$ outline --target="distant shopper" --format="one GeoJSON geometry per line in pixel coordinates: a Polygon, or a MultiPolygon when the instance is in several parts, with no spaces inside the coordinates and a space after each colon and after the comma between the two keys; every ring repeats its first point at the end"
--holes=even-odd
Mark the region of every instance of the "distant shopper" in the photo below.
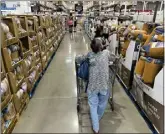
{"type": "Polygon", "coordinates": [[[87,57],[89,60],[89,81],[87,89],[88,101],[90,108],[90,112],[92,121],[92,125],[94,133],[99,133],[99,122],[101,119],[104,113],[108,101],[110,88],[109,85],[110,85],[109,80],[109,61],[113,61],[115,57],[113,54],[112,56],[108,50],[103,50],[102,52],[102,43],[100,39],[96,38],[91,42],[91,46],[92,52],[87,54],[86,56],[82,56],[78,57],[77,58],[76,60],[80,62],[86,59],[87,57]]]}
{"type": "Polygon", "coordinates": [[[74,24],[74,31],[76,31],[77,23],[77,19],[75,17],[74,24]]]}
{"type": "Polygon", "coordinates": [[[95,34],[95,38],[102,37],[102,29],[100,25],[97,25],[96,28],[95,34]]]}
{"type": "Polygon", "coordinates": [[[74,17],[70,16],[68,22],[69,30],[69,34],[70,32],[72,37],[73,27],[73,18],[74,17]]]}
{"type": "Polygon", "coordinates": [[[107,24],[105,22],[103,29],[103,37],[108,40],[109,34],[109,29],[107,24]]]}
{"type": "Polygon", "coordinates": [[[105,21],[101,20],[100,27],[101,27],[102,35],[103,35],[104,22],[105,21]]]}

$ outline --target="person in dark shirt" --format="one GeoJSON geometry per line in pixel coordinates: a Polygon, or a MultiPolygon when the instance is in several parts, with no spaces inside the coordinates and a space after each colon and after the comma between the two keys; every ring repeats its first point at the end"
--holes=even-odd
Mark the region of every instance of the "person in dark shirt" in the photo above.
{"type": "Polygon", "coordinates": [[[75,17],[74,24],[74,31],[76,32],[77,23],[77,19],[75,17]]]}
{"type": "Polygon", "coordinates": [[[95,38],[100,37],[102,37],[102,29],[100,25],[97,25],[95,33],[95,38]]]}

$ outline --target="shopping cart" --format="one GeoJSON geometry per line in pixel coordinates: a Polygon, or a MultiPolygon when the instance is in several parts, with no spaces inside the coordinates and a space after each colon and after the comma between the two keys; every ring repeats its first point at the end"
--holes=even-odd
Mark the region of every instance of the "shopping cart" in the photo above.
{"type": "MultiPolygon", "coordinates": [[[[77,87],[77,110],[80,123],[81,121],[81,114],[83,114],[84,113],[84,107],[88,107],[87,98],[87,94],[85,92],[86,87],[87,83],[87,82],[77,76],[77,72],[80,65],[80,64],[76,62],[76,59],[75,62],[76,73],[77,87]],[[83,105],[85,104],[86,106],[83,105]]],[[[117,71],[118,67],[118,65],[120,58],[118,57],[116,57],[114,62],[111,62],[109,65],[109,70],[110,76],[109,74],[110,78],[109,77],[110,82],[109,80],[110,86],[110,95],[111,95],[108,102],[109,102],[112,111],[114,110],[113,95],[114,85],[117,71]]],[[[90,112],[88,111],[90,110],[86,111],[85,112],[86,113],[90,112]]]]}

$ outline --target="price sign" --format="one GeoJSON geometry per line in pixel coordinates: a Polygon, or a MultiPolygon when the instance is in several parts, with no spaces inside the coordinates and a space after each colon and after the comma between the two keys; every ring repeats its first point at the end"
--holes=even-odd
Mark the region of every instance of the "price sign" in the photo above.
{"type": "Polygon", "coordinates": [[[77,14],[82,14],[83,12],[83,4],[75,4],[75,11],[79,13],[77,14]]]}

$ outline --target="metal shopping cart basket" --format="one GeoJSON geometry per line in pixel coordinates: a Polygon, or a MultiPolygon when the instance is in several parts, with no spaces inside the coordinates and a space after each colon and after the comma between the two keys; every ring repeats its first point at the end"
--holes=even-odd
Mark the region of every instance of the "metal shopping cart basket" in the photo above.
{"type": "MultiPolygon", "coordinates": [[[[81,117],[83,117],[80,115],[87,113],[85,114],[89,113],[89,109],[88,111],[84,111],[85,107],[88,107],[87,96],[87,94],[85,92],[87,82],[82,79],[78,77],[77,76],[77,71],[80,65],[80,64],[76,62],[76,59],[75,61],[76,76],[77,84],[77,109],[79,120],[80,125],[81,123],[81,119],[82,121],[81,117]]],[[[112,112],[114,110],[113,95],[113,88],[115,81],[117,71],[118,67],[118,65],[120,58],[118,57],[117,56],[114,62],[109,64],[109,71],[110,75],[108,76],[110,76],[109,81],[110,79],[110,95],[111,95],[109,99],[109,103],[111,107],[112,112]]]]}

